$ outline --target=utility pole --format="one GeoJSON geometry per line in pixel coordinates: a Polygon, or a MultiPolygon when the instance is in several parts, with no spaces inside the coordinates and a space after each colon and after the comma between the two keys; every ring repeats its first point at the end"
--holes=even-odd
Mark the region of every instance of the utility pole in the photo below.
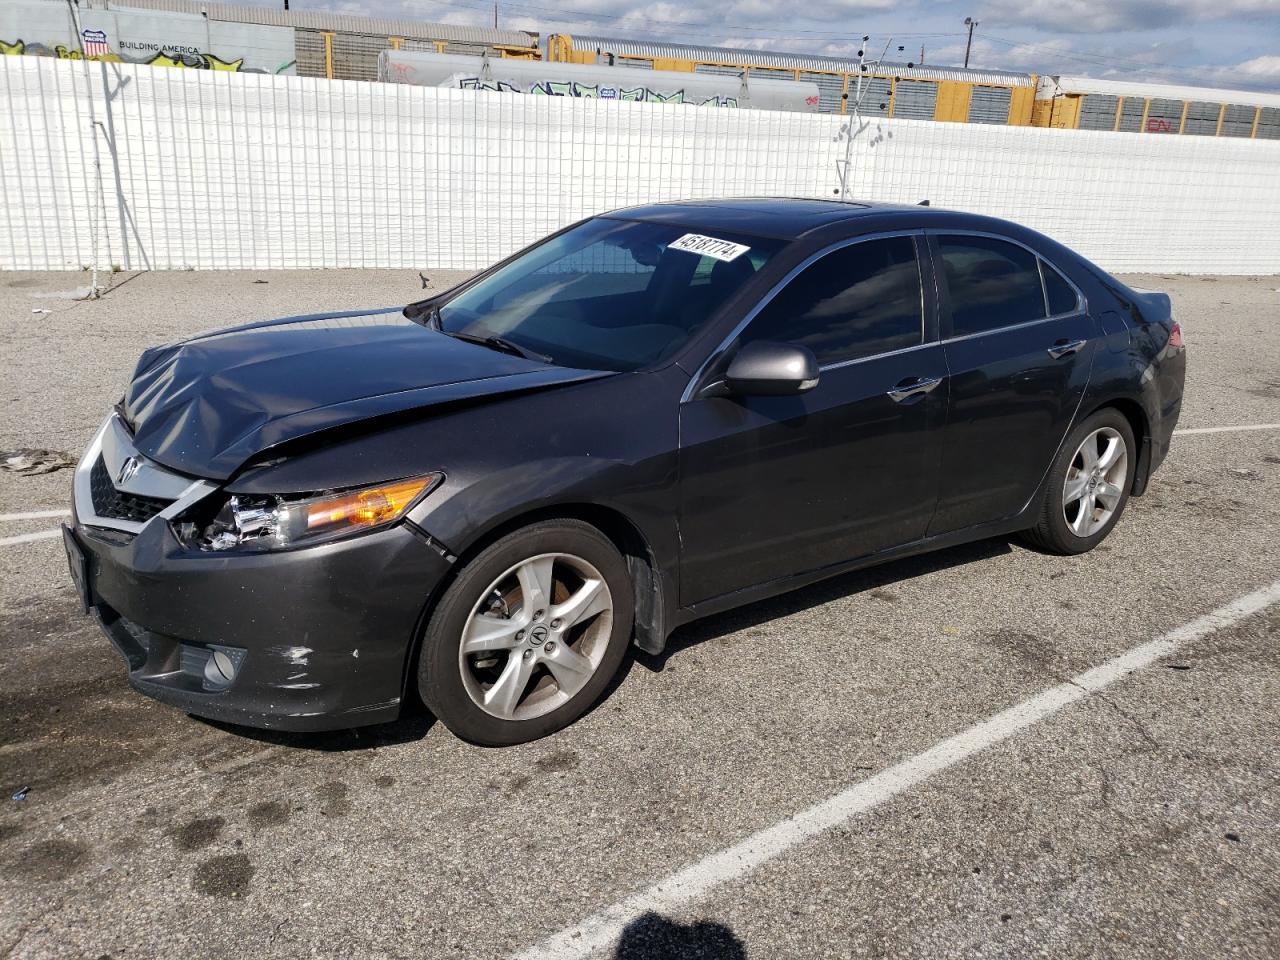
{"type": "Polygon", "coordinates": [[[494,30],[498,29],[498,4],[497,0],[495,0],[494,5],[494,30]]]}
{"type": "Polygon", "coordinates": [[[968,29],[968,36],[965,53],[964,66],[967,69],[969,65],[970,53],[974,29],[980,22],[969,17],[966,17],[964,22],[968,29]]]}

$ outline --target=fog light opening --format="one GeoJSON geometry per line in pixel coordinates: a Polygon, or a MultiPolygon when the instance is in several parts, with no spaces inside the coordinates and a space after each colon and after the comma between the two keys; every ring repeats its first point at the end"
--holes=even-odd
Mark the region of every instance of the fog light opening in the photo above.
{"type": "Polygon", "coordinates": [[[213,647],[203,670],[206,688],[220,690],[228,687],[235,681],[243,655],[243,651],[226,648],[213,647]]]}

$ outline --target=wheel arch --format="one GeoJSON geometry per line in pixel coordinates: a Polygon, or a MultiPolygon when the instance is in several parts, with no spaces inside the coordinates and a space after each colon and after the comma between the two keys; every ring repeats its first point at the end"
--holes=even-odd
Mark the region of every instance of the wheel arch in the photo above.
{"type": "Polygon", "coordinates": [[[1138,447],[1138,455],[1130,490],[1131,496],[1140,497],[1145,492],[1150,473],[1152,432],[1149,417],[1140,402],[1130,397],[1116,396],[1105,400],[1097,401],[1080,422],[1107,408],[1114,408],[1124,416],[1129,423],[1138,447]]]}
{"type": "Polygon", "coordinates": [[[666,589],[654,549],[637,523],[616,507],[588,502],[564,502],[535,508],[509,516],[477,533],[471,540],[461,547],[450,572],[437,587],[424,609],[414,642],[415,651],[406,673],[407,679],[412,677],[419,647],[431,610],[468,562],[496,541],[517,530],[547,520],[577,520],[588,524],[600,531],[618,550],[626,563],[631,577],[635,602],[634,643],[646,652],[659,653],[664,648],[667,632],[667,606],[666,589]]]}

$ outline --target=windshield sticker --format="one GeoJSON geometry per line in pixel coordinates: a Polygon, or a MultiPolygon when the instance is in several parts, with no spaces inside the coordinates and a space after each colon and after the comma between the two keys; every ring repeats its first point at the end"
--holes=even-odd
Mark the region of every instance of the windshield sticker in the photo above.
{"type": "Polygon", "coordinates": [[[675,249],[708,256],[721,261],[731,261],[749,251],[751,247],[716,238],[690,233],[681,237],[670,244],[668,249],[675,249]]]}

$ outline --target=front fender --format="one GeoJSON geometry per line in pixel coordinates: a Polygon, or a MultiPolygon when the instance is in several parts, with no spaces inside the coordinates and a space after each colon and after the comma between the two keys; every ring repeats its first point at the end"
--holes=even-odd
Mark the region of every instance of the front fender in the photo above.
{"type": "Polygon", "coordinates": [[[604,510],[621,519],[645,541],[665,597],[674,598],[679,558],[675,485],[677,478],[677,401],[688,377],[673,367],[661,371],[604,377],[513,397],[497,398],[428,419],[341,438],[339,442],[264,465],[229,486],[235,492],[275,492],[343,486],[439,471],[446,479],[409,513],[408,519],[451,554],[461,557],[499,530],[523,519],[558,512],[576,516],[604,510]]]}
{"type": "Polygon", "coordinates": [[[453,476],[440,496],[430,495],[409,513],[409,519],[460,556],[493,530],[505,526],[520,515],[541,512],[560,504],[591,504],[619,509],[614,493],[628,487],[639,465],[598,458],[565,456],[545,459],[484,471],[468,477],[453,476]]]}
{"type": "MultiPolygon", "coordinates": [[[[676,454],[673,450],[637,462],[595,457],[555,457],[485,472],[452,486],[452,492],[438,499],[434,493],[410,512],[410,520],[455,555],[466,557],[506,530],[550,516],[571,516],[594,522],[615,539],[623,534],[619,547],[643,562],[654,592],[649,609],[653,623],[641,623],[638,610],[637,635],[645,649],[660,648],[670,627],[669,620],[678,591],[678,533],[675,510],[676,454]],[[627,532],[633,533],[640,549],[629,550],[627,532]]],[[[646,592],[638,582],[637,597],[640,602],[646,592]]]]}

